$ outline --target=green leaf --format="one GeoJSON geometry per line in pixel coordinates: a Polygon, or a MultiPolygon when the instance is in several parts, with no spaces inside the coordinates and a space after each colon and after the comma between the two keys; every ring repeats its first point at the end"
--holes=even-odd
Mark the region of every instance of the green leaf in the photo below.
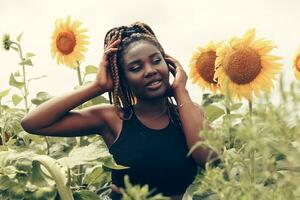
{"type": "Polygon", "coordinates": [[[15,182],[11,180],[8,176],[4,176],[0,175],[0,190],[6,190],[16,184],[15,183],[15,182]]]}
{"type": "Polygon", "coordinates": [[[29,53],[26,53],[26,58],[32,57],[36,55],[35,54],[31,52],[27,52],[29,53]]]}
{"type": "Polygon", "coordinates": [[[42,103],[47,101],[52,98],[52,96],[46,92],[38,92],[35,98],[32,99],[31,102],[36,105],[38,105],[42,104],[42,103]]]}
{"type": "Polygon", "coordinates": [[[110,155],[107,150],[103,148],[98,148],[100,147],[94,144],[88,144],[90,145],[86,146],[75,148],[70,152],[68,157],[61,158],[60,160],[64,163],[70,168],[74,168],[76,166],[86,164],[90,162],[94,161],[100,158],[104,158],[110,156],[110,155]]]}
{"type": "Polygon", "coordinates": [[[16,71],[14,74],[15,77],[20,77],[21,75],[19,71],[16,71]]]}
{"type": "Polygon", "coordinates": [[[0,101],[3,97],[7,96],[10,90],[10,88],[5,90],[1,92],[0,93],[0,101]]]}
{"type": "Polygon", "coordinates": [[[74,192],[74,199],[79,200],[100,200],[100,197],[95,193],[91,191],[87,190],[80,190],[82,191],[78,191],[74,192]]]}
{"type": "Polygon", "coordinates": [[[110,169],[119,170],[128,169],[129,167],[121,165],[116,164],[115,161],[114,162],[112,158],[109,158],[105,160],[103,164],[103,167],[106,168],[110,169]]]}
{"type": "Polygon", "coordinates": [[[242,103],[236,103],[232,105],[231,104],[230,109],[231,111],[236,110],[237,110],[244,104],[242,103]]]}
{"type": "Polygon", "coordinates": [[[22,100],[23,98],[15,94],[12,96],[12,101],[14,105],[15,106],[19,104],[22,100]]]}
{"type": "Polygon", "coordinates": [[[204,93],[202,97],[203,101],[202,99],[202,104],[203,106],[207,106],[213,103],[219,102],[224,99],[224,95],[218,94],[216,94],[204,93]]]}
{"type": "Polygon", "coordinates": [[[31,183],[39,187],[46,187],[54,184],[54,181],[42,171],[40,163],[36,162],[32,162],[32,172],[31,183]]]}
{"type": "Polygon", "coordinates": [[[34,156],[33,160],[33,164],[34,162],[38,162],[44,166],[55,181],[56,185],[56,187],[58,190],[60,197],[60,199],[65,200],[73,200],[73,197],[71,189],[67,186],[67,173],[66,171],[67,169],[61,165],[58,161],[54,159],[49,156],[43,155],[37,155],[39,156],[34,156]]]}
{"type": "Polygon", "coordinates": [[[19,49],[16,47],[11,46],[9,47],[13,49],[17,52],[19,52],[19,49]]]}
{"type": "Polygon", "coordinates": [[[92,74],[97,73],[98,68],[96,66],[92,65],[87,65],[89,66],[86,66],[85,70],[85,74],[92,74]]]}
{"type": "Polygon", "coordinates": [[[228,114],[224,116],[224,119],[230,119],[231,120],[241,118],[244,116],[240,114],[228,114]]]}
{"type": "Polygon", "coordinates": [[[102,179],[103,179],[102,177],[104,174],[105,173],[102,167],[102,165],[98,165],[86,170],[86,173],[83,179],[83,184],[97,184],[101,183],[102,179]]]}
{"type": "Polygon", "coordinates": [[[25,60],[19,63],[19,65],[26,65],[33,66],[31,59],[25,59],[25,60]]]}
{"type": "Polygon", "coordinates": [[[18,35],[17,40],[20,44],[23,34],[23,31],[22,33],[18,35]]]}
{"type": "Polygon", "coordinates": [[[11,74],[9,82],[10,85],[20,89],[24,86],[24,82],[20,82],[16,80],[12,73],[11,74]]]}
{"type": "Polygon", "coordinates": [[[213,122],[214,121],[220,117],[225,114],[224,110],[216,106],[212,105],[207,105],[209,106],[203,107],[203,108],[206,113],[206,115],[208,119],[209,122],[213,122]]]}

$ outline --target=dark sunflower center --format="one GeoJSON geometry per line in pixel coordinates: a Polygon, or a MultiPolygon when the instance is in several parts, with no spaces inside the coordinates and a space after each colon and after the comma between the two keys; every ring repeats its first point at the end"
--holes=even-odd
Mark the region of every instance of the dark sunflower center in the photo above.
{"type": "Polygon", "coordinates": [[[76,39],[74,33],[69,31],[64,31],[66,32],[60,32],[57,37],[56,40],[56,46],[61,53],[65,55],[66,55],[70,54],[73,50],[76,44],[76,39]]]}
{"type": "Polygon", "coordinates": [[[210,51],[202,54],[198,59],[196,64],[197,68],[197,71],[204,80],[210,83],[212,83],[216,84],[217,82],[213,80],[215,71],[215,67],[216,53],[215,51],[210,51]]]}
{"type": "Polygon", "coordinates": [[[248,48],[239,48],[241,49],[234,50],[231,54],[226,57],[225,57],[223,65],[224,65],[225,71],[231,80],[232,81],[238,84],[247,84],[254,80],[260,72],[262,68],[261,63],[260,57],[255,50],[248,48]]]}

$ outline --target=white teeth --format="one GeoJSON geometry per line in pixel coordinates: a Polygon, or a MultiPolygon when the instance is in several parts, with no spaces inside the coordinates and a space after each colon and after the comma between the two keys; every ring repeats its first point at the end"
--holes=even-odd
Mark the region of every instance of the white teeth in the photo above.
{"type": "Polygon", "coordinates": [[[155,85],[159,83],[161,81],[155,81],[149,84],[150,85],[155,85]]]}

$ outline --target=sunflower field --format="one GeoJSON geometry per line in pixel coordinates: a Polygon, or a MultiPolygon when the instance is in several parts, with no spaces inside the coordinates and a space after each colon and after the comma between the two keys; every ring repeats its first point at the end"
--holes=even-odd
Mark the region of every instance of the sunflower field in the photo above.
{"type": "MultiPolygon", "coordinates": [[[[241,37],[233,37],[225,41],[209,42],[205,47],[199,47],[191,56],[189,78],[203,90],[202,106],[205,112],[205,128],[198,133],[203,140],[196,143],[189,153],[202,144],[218,153],[219,163],[206,163],[205,169],[199,170],[195,180],[187,190],[183,198],[185,200],[295,200],[300,198],[300,82],[293,82],[286,87],[284,78],[281,74],[283,67],[280,63],[281,57],[270,53],[276,47],[271,40],[256,37],[256,29],[250,29],[241,37]],[[275,83],[278,83],[279,104],[275,105],[269,102],[275,83]]],[[[111,169],[120,170],[125,167],[116,164],[100,135],[95,135],[72,138],[54,137],[44,137],[27,133],[19,123],[29,111],[54,97],[44,91],[38,92],[34,98],[29,100],[30,82],[44,77],[26,78],[26,69],[34,64],[35,53],[22,50],[21,42],[24,38],[21,33],[15,40],[9,34],[5,34],[2,39],[3,48],[16,55],[16,64],[20,64],[20,70],[12,72],[8,81],[10,86],[17,89],[18,93],[12,95],[10,87],[0,92],[0,200],[73,200],[108,199],[111,191],[111,169]],[[2,101],[9,94],[13,96],[8,104],[2,101]]],[[[98,67],[92,65],[82,66],[89,42],[86,29],[81,27],[82,23],[78,21],[72,21],[69,16],[66,20],[60,19],[56,20],[51,40],[51,54],[58,63],[77,70],[78,84],[73,87],[76,89],[87,84],[86,77],[96,75],[98,67]]],[[[161,195],[151,196],[148,186],[131,185],[129,177],[125,177],[125,186],[122,190],[124,200],[157,200],[168,199],[161,195]]],[[[104,96],[97,96],[74,109],[80,109],[94,105],[109,102],[104,96]]],[[[300,80],[300,51],[297,51],[293,66],[296,78],[300,80]]]]}

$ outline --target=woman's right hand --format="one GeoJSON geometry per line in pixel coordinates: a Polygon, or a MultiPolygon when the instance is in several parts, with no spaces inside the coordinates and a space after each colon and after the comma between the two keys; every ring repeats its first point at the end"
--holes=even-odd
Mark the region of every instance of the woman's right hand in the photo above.
{"type": "Polygon", "coordinates": [[[112,75],[111,75],[109,67],[109,59],[112,54],[118,51],[118,47],[117,47],[120,43],[120,39],[116,39],[116,37],[114,36],[105,48],[104,53],[100,62],[98,71],[96,77],[95,81],[98,86],[108,92],[111,91],[112,91],[113,85],[112,75]]]}

